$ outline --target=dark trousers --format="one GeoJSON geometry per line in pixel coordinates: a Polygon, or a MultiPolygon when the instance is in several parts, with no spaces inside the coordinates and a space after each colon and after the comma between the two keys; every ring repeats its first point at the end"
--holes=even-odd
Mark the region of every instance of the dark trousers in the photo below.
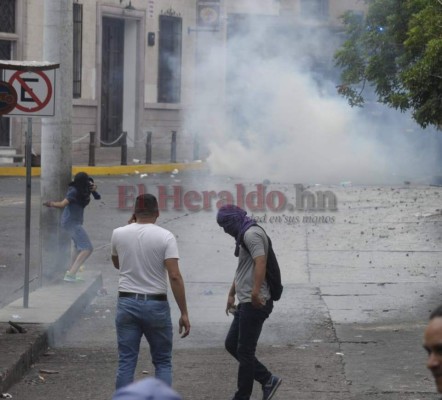
{"type": "Polygon", "coordinates": [[[249,400],[252,393],[254,380],[258,381],[262,385],[266,383],[270,378],[271,374],[263,364],[259,362],[255,355],[258,340],[261,333],[264,321],[268,318],[273,308],[273,301],[269,300],[263,308],[259,309],[254,308],[251,303],[240,303],[234,315],[234,319],[226,338],[225,343],[226,350],[236,358],[239,363],[237,391],[233,400],[249,400]]]}

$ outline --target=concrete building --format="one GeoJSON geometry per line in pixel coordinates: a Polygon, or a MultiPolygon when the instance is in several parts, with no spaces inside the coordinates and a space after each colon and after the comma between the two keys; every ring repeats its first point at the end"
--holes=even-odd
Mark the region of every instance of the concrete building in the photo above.
{"type": "MultiPolygon", "coordinates": [[[[195,139],[215,129],[221,131],[228,128],[224,117],[229,108],[225,101],[230,89],[227,77],[234,74],[235,66],[229,62],[229,42],[232,37],[241,33],[244,21],[271,21],[270,26],[282,26],[289,27],[309,25],[320,29],[340,26],[339,16],[348,9],[363,13],[364,3],[357,0],[72,0],[74,52],[71,60],[61,60],[73,64],[73,152],[86,149],[89,144],[89,132],[95,132],[96,147],[117,146],[123,131],[127,133],[128,147],[144,146],[148,132],[152,132],[153,162],[158,161],[167,154],[174,131],[176,136],[178,161],[194,158],[195,139]],[[211,118],[199,118],[202,107],[211,118]],[[217,58],[214,62],[209,56],[216,51],[217,58]]],[[[0,0],[0,59],[42,60],[44,41],[44,0],[0,0]]],[[[25,117],[0,117],[0,149],[23,154],[25,117]]],[[[40,142],[40,118],[34,118],[34,149],[38,154],[40,142]]],[[[265,46],[271,46],[270,40],[265,46]]]]}

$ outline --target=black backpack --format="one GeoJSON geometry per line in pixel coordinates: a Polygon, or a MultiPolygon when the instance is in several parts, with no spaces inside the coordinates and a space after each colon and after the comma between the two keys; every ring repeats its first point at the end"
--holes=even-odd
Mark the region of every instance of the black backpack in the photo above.
{"type": "MultiPolygon", "coordinates": [[[[274,301],[278,301],[281,297],[283,289],[280,270],[276,255],[273,249],[271,240],[263,228],[258,225],[254,225],[260,227],[266,235],[268,240],[268,250],[266,268],[266,280],[269,287],[271,298],[274,301]]],[[[243,246],[249,254],[251,254],[243,241],[242,242],[243,246]]]]}

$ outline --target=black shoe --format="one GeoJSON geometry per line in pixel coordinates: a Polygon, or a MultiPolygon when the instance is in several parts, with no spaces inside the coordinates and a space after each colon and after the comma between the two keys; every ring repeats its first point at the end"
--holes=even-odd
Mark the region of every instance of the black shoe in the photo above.
{"type": "Polygon", "coordinates": [[[269,380],[265,385],[262,385],[263,393],[263,400],[269,400],[273,397],[276,392],[282,381],[282,379],[276,376],[272,375],[269,380]]]}

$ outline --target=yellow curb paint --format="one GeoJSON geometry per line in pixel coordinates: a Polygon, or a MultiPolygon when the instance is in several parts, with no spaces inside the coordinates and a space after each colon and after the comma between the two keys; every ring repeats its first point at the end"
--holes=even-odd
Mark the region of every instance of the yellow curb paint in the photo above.
{"type": "MultiPolygon", "coordinates": [[[[0,176],[26,176],[26,167],[0,167],[0,176]]],[[[31,176],[40,176],[41,172],[41,168],[39,167],[32,167],[31,170],[31,176]]]]}
{"type": "MultiPolygon", "coordinates": [[[[79,172],[85,172],[92,176],[118,175],[152,173],[160,173],[171,172],[177,169],[178,171],[189,170],[200,170],[207,169],[207,165],[202,162],[197,163],[187,163],[165,164],[142,164],[126,166],[116,165],[118,166],[72,166],[72,174],[74,175],[79,172]]],[[[0,167],[0,176],[26,176],[26,167],[0,167]]],[[[41,167],[31,167],[31,176],[41,176],[41,167]]]]}

